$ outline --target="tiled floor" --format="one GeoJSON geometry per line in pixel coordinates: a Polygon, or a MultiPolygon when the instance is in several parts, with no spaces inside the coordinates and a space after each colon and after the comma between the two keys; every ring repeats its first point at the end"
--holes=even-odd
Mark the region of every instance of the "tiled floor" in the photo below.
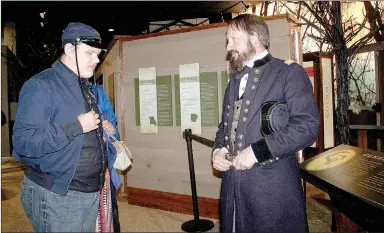
{"type": "MultiPolygon", "coordinates": [[[[154,209],[130,205],[125,202],[119,202],[119,211],[121,227],[121,232],[182,232],[181,225],[185,222],[193,219],[193,216],[154,209]]],[[[22,208],[19,197],[20,191],[20,185],[23,175],[23,171],[14,171],[10,173],[2,173],[2,206],[1,227],[2,232],[29,232],[33,231],[32,227],[28,219],[25,215],[22,208]]],[[[307,185],[307,199],[308,219],[310,231],[315,232],[330,232],[330,219],[329,200],[328,195],[319,190],[311,185],[307,185]]],[[[210,232],[219,232],[218,220],[214,219],[210,219],[216,225],[210,232]]]]}

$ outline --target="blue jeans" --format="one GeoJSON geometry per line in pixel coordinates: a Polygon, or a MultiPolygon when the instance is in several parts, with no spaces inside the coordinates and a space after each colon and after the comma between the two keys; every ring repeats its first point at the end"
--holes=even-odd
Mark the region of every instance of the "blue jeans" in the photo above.
{"type": "Polygon", "coordinates": [[[21,201],[25,212],[27,216],[31,221],[34,229],[37,232],[95,232],[96,220],[99,204],[100,192],[92,193],[85,193],[69,190],[65,196],[54,193],[38,185],[26,177],[24,176],[21,186],[21,201]]]}

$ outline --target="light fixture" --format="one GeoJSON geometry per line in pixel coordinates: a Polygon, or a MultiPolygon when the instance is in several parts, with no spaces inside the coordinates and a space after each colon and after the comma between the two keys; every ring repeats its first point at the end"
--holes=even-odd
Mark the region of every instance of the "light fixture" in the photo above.
{"type": "Polygon", "coordinates": [[[114,30],[115,29],[111,28],[107,30],[110,32],[113,32],[114,30]]]}

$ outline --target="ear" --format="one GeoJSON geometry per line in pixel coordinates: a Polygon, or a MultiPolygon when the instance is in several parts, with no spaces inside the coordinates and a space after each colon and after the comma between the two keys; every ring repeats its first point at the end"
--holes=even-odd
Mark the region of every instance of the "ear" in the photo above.
{"type": "Polygon", "coordinates": [[[253,45],[257,45],[259,42],[259,38],[257,33],[255,31],[253,35],[249,35],[249,39],[250,41],[253,45]]]}
{"type": "Polygon", "coordinates": [[[68,43],[64,45],[64,51],[65,55],[67,55],[69,57],[74,57],[75,53],[75,49],[74,45],[70,44],[72,43],[68,43]]]}

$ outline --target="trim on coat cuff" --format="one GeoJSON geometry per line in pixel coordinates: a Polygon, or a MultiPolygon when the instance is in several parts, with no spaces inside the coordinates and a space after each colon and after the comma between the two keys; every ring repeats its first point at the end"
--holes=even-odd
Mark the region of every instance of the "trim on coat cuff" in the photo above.
{"type": "Polygon", "coordinates": [[[73,138],[83,133],[83,130],[80,122],[77,118],[75,121],[72,121],[64,123],[61,126],[68,139],[69,140],[73,140],[73,138]]]}
{"type": "Polygon", "coordinates": [[[273,158],[271,153],[266,142],[264,138],[252,144],[251,145],[252,149],[255,156],[259,164],[265,161],[273,158]]]}

